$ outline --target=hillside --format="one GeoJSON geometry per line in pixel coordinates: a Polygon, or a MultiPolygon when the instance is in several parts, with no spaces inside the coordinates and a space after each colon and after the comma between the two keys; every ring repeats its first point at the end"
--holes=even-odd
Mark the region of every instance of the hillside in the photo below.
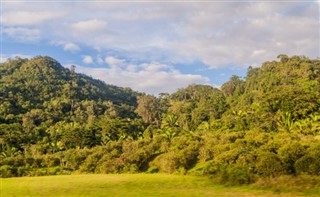
{"type": "Polygon", "coordinates": [[[120,118],[135,118],[134,110],[137,104],[137,97],[139,93],[135,92],[128,88],[122,88],[111,85],[108,85],[101,81],[93,79],[85,75],[76,73],[74,67],[67,69],[63,67],[55,60],[49,57],[36,57],[29,60],[18,58],[8,60],[0,66],[0,121],[2,124],[2,138],[7,146],[12,146],[22,151],[25,144],[36,143],[47,136],[46,129],[57,124],[79,123],[83,125],[93,121],[96,118],[103,115],[110,116],[117,116],[120,118]],[[7,134],[11,136],[10,139],[5,139],[7,134]],[[6,132],[17,132],[13,135],[6,132]]]}
{"type": "Polygon", "coordinates": [[[257,127],[267,131],[273,131],[281,129],[291,129],[289,128],[280,128],[283,126],[288,127],[284,125],[279,125],[279,119],[287,118],[290,121],[307,119],[314,115],[319,115],[320,97],[320,60],[311,60],[303,56],[294,56],[290,58],[285,55],[278,55],[280,61],[264,62],[260,68],[249,68],[246,78],[242,81],[234,77],[222,86],[222,90],[228,97],[228,102],[232,107],[233,111],[245,113],[246,127],[251,128],[257,127]]]}
{"type": "MultiPolygon", "coordinates": [[[[191,85],[172,94],[162,94],[158,97],[137,93],[128,89],[107,85],[102,82],[64,68],[56,61],[47,57],[37,57],[30,60],[17,58],[1,64],[0,93],[0,118],[1,168],[3,177],[32,175],[65,174],[74,172],[93,173],[156,172],[190,174],[212,176],[220,183],[240,184],[252,183],[260,179],[287,176],[320,176],[320,61],[301,56],[293,56],[279,55],[279,61],[266,62],[257,68],[250,67],[244,79],[234,76],[219,89],[206,85],[191,85]]],[[[310,187],[316,186],[317,182],[313,182],[310,187]]]]}
{"type": "Polygon", "coordinates": [[[2,96],[0,97],[4,100],[15,101],[15,106],[17,110],[28,111],[32,109],[42,107],[44,103],[50,105],[53,100],[63,101],[68,103],[88,100],[97,101],[110,101],[117,105],[126,104],[132,106],[136,106],[136,98],[137,94],[128,88],[122,88],[111,85],[107,85],[103,82],[84,75],[75,73],[75,66],[68,69],[64,68],[55,60],[49,57],[36,57],[29,60],[20,58],[12,59],[2,64],[0,68],[1,77],[0,80],[2,96]]]}

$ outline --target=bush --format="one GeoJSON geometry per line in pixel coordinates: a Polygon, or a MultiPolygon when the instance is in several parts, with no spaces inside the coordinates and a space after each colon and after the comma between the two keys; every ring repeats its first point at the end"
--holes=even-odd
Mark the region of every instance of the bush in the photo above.
{"type": "Polygon", "coordinates": [[[151,164],[151,166],[157,167],[159,170],[159,171],[167,173],[172,173],[176,171],[181,165],[180,158],[178,154],[174,152],[170,152],[161,155],[157,157],[156,158],[151,164]]]}
{"type": "Polygon", "coordinates": [[[294,166],[297,173],[300,174],[306,173],[312,175],[320,175],[320,144],[316,144],[307,149],[306,154],[295,162],[294,166]]]}
{"type": "Polygon", "coordinates": [[[240,185],[252,183],[255,181],[255,176],[248,171],[248,170],[238,166],[228,167],[222,165],[218,165],[215,173],[212,177],[213,177],[214,181],[220,184],[231,185],[240,185]]]}
{"type": "Polygon", "coordinates": [[[263,152],[258,154],[258,161],[256,164],[256,170],[258,174],[264,177],[268,177],[271,176],[273,177],[281,175],[285,173],[285,169],[283,166],[281,161],[276,154],[269,152],[263,152]]]}
{"type": "Polygon", "coordinates": [[[139,171],[139,170],[136,164],[131,164],[128,166],[124,166],[122,170],[123,173],[138,173],[139,171]]]}
{"type": "Polygon", "coordinates": [[[199,176],[206,175],[210,174],[210,170],[209,170],[212,164],[212,161],[206,161],[208,162],[198,163],[197,163],[195,167],[194,167],[188,171],[188,174],[199,176]]]}
{"type": "Polygon", "coordinates": [[[22,167],[18,167],[17,170],[17,176],[28,176],[29,174],[29,177],[32,173],[31,172],[32,170],[33,169],[28,166],[20,166],[22,167]]]}
{"type": "Polygon", "coordinates": [[[32,166],[35,160],[34,158],[30,157],[26,157],[25,160],[25,165],[32,166]]]}
{"type": "Polygon", "coordinates": [[[36,168],[38,169],[33,169],[35,170],[31,172],[32,174],[32,176],[43,176],[48,175],[48,171],[47,173],[48,169],[46,168],[36,168]]]}
{"type": "Polygon", "coordinates": [[[81,149],[79,150],[75,149],[71,149],[67,151],[61,153],[60,157],[61,157],[65,167],[75,171],[76,170],[78,170],[80,165],[85,161],[88,155],[90,155],[92,150],[91,151],[87,149],[81,149]]]}
{"type": "Polygon", "coordinates": [[[121,158],[115,158],[109,161],[106,161],[102,163],[99,164],[96,168],[95,172],[100,173],[118,173],[122,172],[125,165],[124,164],[121,158]]]}
{"type": "Polygon", "coordinates": [[[278,151],[278,153],[279,157],[284,165],[285,169],[287,174],[295,174],[296,172],[294,165],[296,161],[302,157],[305,153],[305,148],[299,143],[294,141],[289,143],[288,143],[281,147],[278,151]]]}
{"type": "Polygon", "coordinates": [[[251,174],[245,169],[238,167],[234,167],[227,170],[227,183],[233,185],[239,185],[248,184],[254,182],[254,176],[251,174]]]}
{"type": "Polygon", "coordinates": [[[16,169],[11,166],[7,165],[4,165],[0,167],[1,175],[2,178],[6,178],[10,177],[17,176],[16,169]]]}
{"type": "Polygon", "coordinates": [[[86,172],[90,173],[95,172],[95,169],[99,160],[100,160],[103,155],[102,154],[104,153],[100,152],[95,152],[97,153],[94,153],[88,156],[84,162],[83,162],[79,168],[80,172],[86,172]]]}
{"type": "Polygon", "coordinates": [[[25,162],[24,160],[25,160],[23,156],[21,155],[14,157],[9,157],[2,159],[1,164],[2,165],[6,165],[15,167],[24,166],[25,162]]]}
{"type": "Polygon", "coordinates": [[[214,162],[213,161],[209,161],[204,167],[203,171],[204,175],[214,176],[219,174],[221,172],[226,170],[226,166],[220,163],[214,162]]]}
{"type": "Polygon", "coordinates": [[[54,167],[48,168],[47,173],[49,175],[60,175],[63,170],[63,168],[59,166],[54,167]]]}
{"type": "MultiPolygon", "coordinates": [[[[151,142],[149,142],[145,140],[140,140],[134,141],[130,140],[126,140],[123,144],[122,151],[123,151],[120,157],[121,157],[124,162],[126,166],[134,165],[137,166],[138,170],[142,168],[145,164],[145,162],[149,160],[155,150],[148,148],[150,143],[151,142]]],[[[124,168],[124,171],[127,171],[127,169],[125,170],[124,168]]]]}
{"type": "Polygon", "coordinates": [[[168,152],[162,154],[156,157],[150,164],[150,166],[154,166],[159,168],[158,169],[162,172],[169,173],[173,173],[179,171],[179,168],[187,170],[193,167],[196,163],[198,159],[200,143],[198,141],[191,138],[187,136],[178,136],[173,139],[171,143],[171,146],[168,152]]]}
{"type": "Polygon", "coordinates": [[[53,155],[46,155],[43,159],[42,163],[40,164],[44,167],[50,167],[59,166],[60,164],[60,160],[57,156],[53,155]]]}
{"type": "Polygon", "coordinates": [[[43,159],[43,157],[38,157],[40,158],[34,158],[34,163],[33,161],[32,167],[37,168],[42,167],[43,159]]]}
{"type": "Polygon", "coordinates": [[[159,168],[154,166],[152,167],[150,167],[147,171],[147,173],[158,173],[159,172],[159,168]]]}
{"type": "Polygon", "coordinates": [[[182,175],[186,175],[187,173],[187,171],[184,167],[180,166],[177,172],[177,174],[182,175]]]}

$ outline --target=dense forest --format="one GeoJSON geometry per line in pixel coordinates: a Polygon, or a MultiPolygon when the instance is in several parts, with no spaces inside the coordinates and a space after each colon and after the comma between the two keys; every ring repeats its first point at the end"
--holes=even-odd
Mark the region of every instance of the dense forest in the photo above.
{"type": "Polygon", "coordinates": [[[149,95],[133,91],[129,88],[122,88],[110,85],[82,74],[77,74],[74,65],[69,69],[63,67],[55,60],[49,57],[35,57],[31,59],[14,58],[0,64],[0,168],[2,177],[23,176],[33,176],[78,173],[136,173],[140,172],[155,173],[160,172],[212,176],[224,183],[229,182],[239,184],[253,183],[260,178],[287,175],[296,176],[301,175],[320,176],[320,60],[313,60],[303,56],[278,55],[278,61],[267,61],[257,68],[249,67],[245,79],[234,75],[218,89],[210,86],[193,84],[172,94],[163,93],[158,96],[149,95]]]}

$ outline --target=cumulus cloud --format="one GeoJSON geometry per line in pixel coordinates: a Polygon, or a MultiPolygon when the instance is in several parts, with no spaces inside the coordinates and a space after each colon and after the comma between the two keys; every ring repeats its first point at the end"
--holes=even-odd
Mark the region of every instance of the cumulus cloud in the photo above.
{"type": "Polygon", "coordinates": [[[30,55],[24,54],[1,54],[0,63],[3,63],[10,59],[13,59],[17,57],[30,59],[34,56],[30,55]]]}
{"type": "Polygon", "coordinates": [[[84,33],[100,32],[105,29],[107,24],[106,22],[101,20],[93,19],[94,20],[90,20],[82,21],[71,24],[72,29],[77,32],[84,33]]]}
{"type": "Polygon", "coordinates": [[[73,53],[75,53],[81,51],[81,48],[76,44],[72,42],[61,40],[53,40],[55,41],[50,41],[49,43],[50,45],[62,47],[63,50],[66,51],[73,53]]]}
{"type": "MultiPolygon", "coordinates": [[[[190,2],[102,2],[67,2],[62,5],[52,1],[49,6],[41,3],[34,5],[27,4],[21,5],[5,3],[3,15],[6,33],[17,40],[36,40],[40,38],[48,40],[66,40],[66,43],[76,43],[81,46],[86,46],[101,53],[108,54],[107,51],[115,51],[121,56],[143,62],[163,62],[167,64],[199,61],[205,64],[210,68],[233,67],[246,67],[253,64],[257,65],[266,60],[274,59],[278,54],[283,53],[290,55],[306,55],[312,58],[320,56],[319,41],[319,2],[269,2],[265,1],[243,2],[224,2],[220,1],[190,2]],[[61,13],[62,9],[64,17],[59,17],[53,13],[61,13]],[[24,35],[20,25],[27,30],[24,35]],[[46,20],[50,20],[50,23],[42,23],[46,20]]],[[[107,60],[96,56],[95,62],[101,64],[107,60]]],[[[109,59],[109,63],[116,60],[109,59]]]]}
{"type": "Polygon", "coordinates": [[[113,66],[120,66],[124,64],[124,60],[116,58],[116,57],[111,56],[107,56],[105,59],[105,62],[110,65],[113,66]]]}
{"type": "Polygon", "coordinates": [[[66,43],[63,48],[65,51],[75,52],[80,51],[80,47],[77,45],[73,43],[66,43]]]}
{"type": "Polygon", "coordinates": [[[237,6],[230,6],[228,12],[217,11],[215,12],[209,12],[215,9],[213,3],[188,18],[183,25],[174,25],[178,32],[184,32],[186,38],[185,42],[175,41],[171,44],[180,55],[199,59],[211,68],[216,68],[226,66],[239,66],[246,67],[252,64],[260,64],[264,61],[274,59],[278,54],[285,53],[289,55],[298,55],[302,54],[310,56],[314,58],[318,47],[313,41],[319,40],[319,25],[317,22],[317,17],[311,17],[310,14],[319,15],[319,11],[310,8],[315,6],[311,3],[272,3],[263,2],[259,3],[242,3],[237,6]],[[296,9],[297,7],[303,10],[309,10],[306,14],[295,16],[290,10],[296,9]]]}
{"type": "Polygon", "coordinates": [[[81,66],[77,66],[77,72],[83,73],[104,81],[109,84],[112,84],[124,87],[130,87],[135,90],[152,94],[156,95],[162,92],[167,92],[171,93],[190,84],[194,83],[201,84],[209,84],[210,80],[206,77],[200,75],[190,74],[183,74],[172,66],[155,62],[151,63],[136,64],[132,64],[124,60],[118,61],[119,59],[115,57],[108,56],[109,63],[115,63],[111,65],[114,65],[119,63],[123,66],[112,66],[101,68],[90,68],[81,66]]]}
{"type": "Polygon", "coordinates": [[[3,63],[7,61],[9,59],[5,57],[2,57],[1,55],[0,59],[0,63],[3,63]]]}
{"type": "Polygon", "coordinates": [[[41,33],[39,29],[33,28],[15,27],[7,27],[9,28],[4,28],[3,32],[9,36],[10,37],[18,41],[24,42],[28,42],[37,41],[41,38],[40,33],[41,33]]]}
{"type": "Polygon", "coordinates": [[[47,20],[54,19],[59,17],[63,14],[59,12],[43,11],[32,12],[28,11],[11,11],[9,12],[4,12],[2,21],[3,21],[4,25],[33,25],[38,24],[47,20]]]}
{"type": "Polygon", "coordinates": [[[93,58],[90,56],[87,55],[83,56],[83,61],[82,59],[83,63],[87,64],[91,64],[94,63],[93,58]]]}

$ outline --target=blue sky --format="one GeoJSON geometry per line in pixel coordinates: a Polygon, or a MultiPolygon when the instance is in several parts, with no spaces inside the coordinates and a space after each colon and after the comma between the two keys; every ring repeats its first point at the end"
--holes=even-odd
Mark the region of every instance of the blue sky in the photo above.
{"type": "Polygon", "coordinates": [[[319,2],[315,1],[150,1],[75,1],[57,1],[49,0],[45,1],[1,0],[1,61],[17,56],[30,58],[37,55],[50,56],[58,60],[63,66],[68,67],[72,64],[76,65],[76,71],[102,80],[107,83],[125,87],[130,87],[134,90],[155,94],[162,92],[167,92],[171,93],[192,83],[207,84],[218,87],[228,80],[233,75],[245,76],[248,66],[260,66],[262,62],[275,60],[278,54],[297,55],[304,55],[313,59],[320,56],[319,13],[319,2]]]}

